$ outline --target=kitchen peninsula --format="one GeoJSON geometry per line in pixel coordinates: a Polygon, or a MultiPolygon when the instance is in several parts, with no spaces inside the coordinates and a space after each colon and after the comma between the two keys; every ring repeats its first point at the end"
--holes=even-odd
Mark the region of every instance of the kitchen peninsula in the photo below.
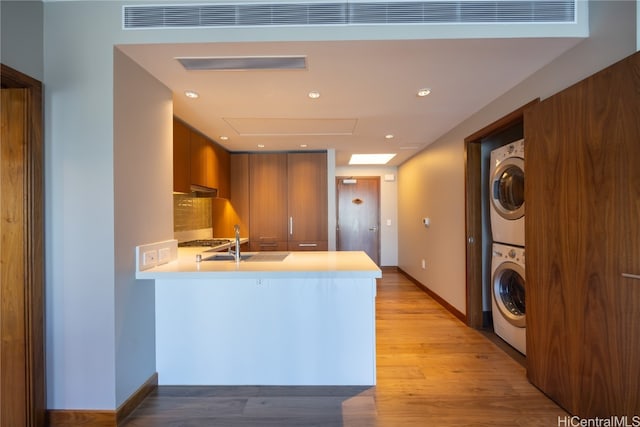
{"type": "Polygon", "coordinates": [[[297,252],[277,253],[261,252],[238,263],[232,260],[207,261],[208,253],[196,248],[179,248],[176,260],[137,273],[137,279],[155,279],[156,321],[156,367],[161,385],[374,385],[376,381],[375,356],[375,312],[376,278],[382,277],[380,269],[364,252],[297,252]]]}

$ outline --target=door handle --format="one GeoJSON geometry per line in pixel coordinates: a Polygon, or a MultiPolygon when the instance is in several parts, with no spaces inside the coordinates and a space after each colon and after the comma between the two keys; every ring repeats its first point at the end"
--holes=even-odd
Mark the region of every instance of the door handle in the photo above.
{"type": "Polygon", "coordinates": [[[640,275],[633,274],[627,273],[622,273],[622,277],[633,279],[640,280],[640,275]]]}
{"type": "Polygon", "coordinates": [[[291,215],[289,218],[289,232],[290,236],[293,236],[293,218],[291,215]]]}
{"type": "Polygon", "coordinates": [[[374,227],[369,228],[369,232],[370,231],[376,232],[378,229],[378,227],[377,226],[372,226],[374,227]]]}

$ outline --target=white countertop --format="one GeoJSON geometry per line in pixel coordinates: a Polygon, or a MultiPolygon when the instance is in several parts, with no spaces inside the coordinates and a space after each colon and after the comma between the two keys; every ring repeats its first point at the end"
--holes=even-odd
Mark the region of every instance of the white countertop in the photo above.
{"type": "Polygon", "coordinates": [[[214,254],[203,250],[207,248],[193,248],[186,247],[178,249],[177,259],[165,264],[154,267],[144,271],[139,271],[135,274],[137,279],[203,279],[229,278],[255,278],[326,277],[335,278],[340,277],[381,278],[381,269],[362,251],[319,251],[289,252],[288,256],[282,261],[251,261],[244,260],[237,264],[234,260],[226,261],[205,261],[205,257],[214,254]],[[203,261],[196,263],[196,257],[199,253],[202,257],[203,261]]]}

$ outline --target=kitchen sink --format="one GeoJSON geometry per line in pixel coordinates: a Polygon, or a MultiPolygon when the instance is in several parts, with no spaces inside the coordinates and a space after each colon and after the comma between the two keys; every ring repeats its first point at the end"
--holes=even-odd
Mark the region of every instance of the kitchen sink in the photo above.
{"type": "MultiPolygon", "coordinates": [[[[216,253],[210,256],[203,258],[203,261],[233,261],[235,260],[235,256],[233,254],[229,254],[225,252],[221,253],[216,253]]],[[[247,260],[255,255],[254,253],[251,253],[247,254],[241,254],[240,258],[241,260],[242,261],[247,260]]]]}
{"type": "MultiPolygon", "coordinates": [[[[279,262],[284,260],[289,254],[289,252],[252,252],[248,253],[241,254],[241,261],[252,262],[279,262]]],[[[216,253],[210,256],[203,258],[203,261],[234,261],[235,259],[233,254],[229,254],[225,252],[220,253],[216,253]]]]}
{"type": "Polygon", "coordinates": [[[246,261],[251,262],[276,262],[283,261],[289,254],[289,252],[256,252],[251,258],[246,261]]]}

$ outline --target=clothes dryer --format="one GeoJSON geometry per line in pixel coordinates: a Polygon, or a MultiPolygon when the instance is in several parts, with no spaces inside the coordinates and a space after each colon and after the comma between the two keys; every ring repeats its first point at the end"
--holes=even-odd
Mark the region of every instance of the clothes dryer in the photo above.
{"type": "Polygon", "coordinates": [[[494,243],[492,249],[492,278],[491,282],[492,294],[492,313],[494,330],[497,335],[521,353],[526,355],[526,320],[525,297],[525,255],[524,248],[494,243]]]}
{"type": "Polygon", "coordinates": [[[493,241],[506,244],[525,246],[524,226],[525,212],[524,187],[525,172],[524,163],[524,140],[522,139],[493,150],[490,157],[490,218],[493,241]]]}

